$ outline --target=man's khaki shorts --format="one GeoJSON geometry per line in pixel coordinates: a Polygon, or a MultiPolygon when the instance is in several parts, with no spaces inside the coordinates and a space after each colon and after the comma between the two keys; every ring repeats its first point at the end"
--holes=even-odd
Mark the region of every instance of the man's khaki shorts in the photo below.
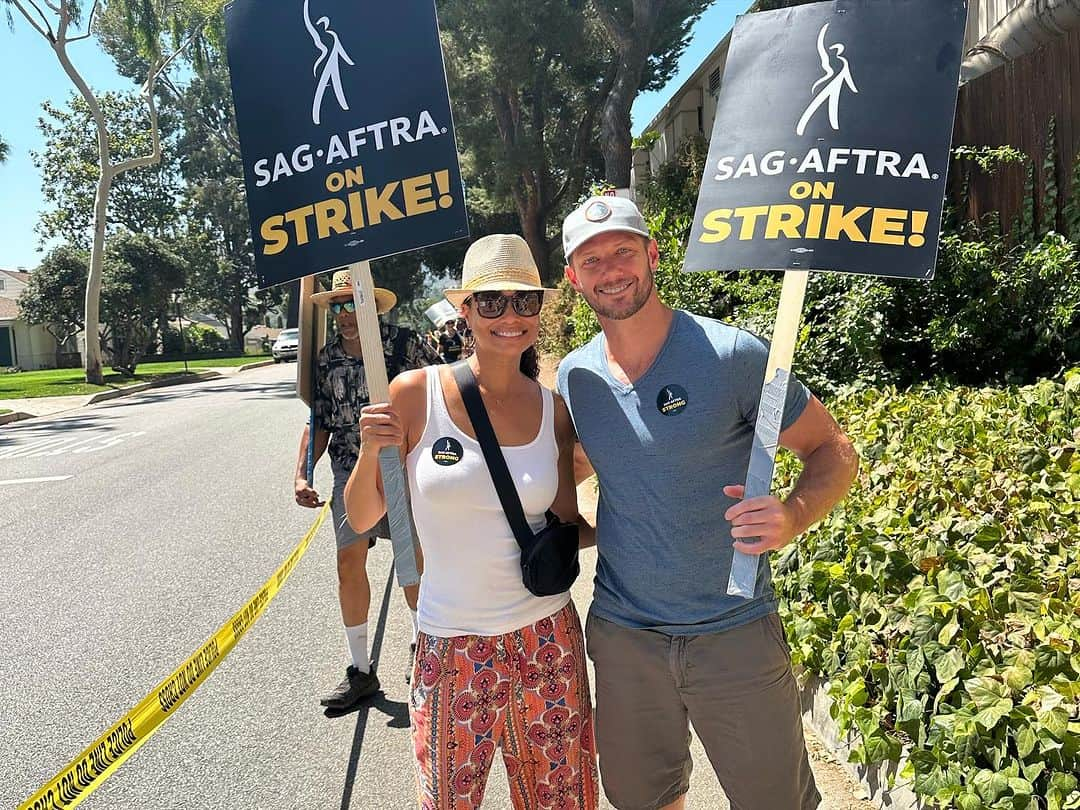
{"type": "Polygon", "coordinates": [[[698,735],[733,810],[813,810],[820,802],[805,747],[797,688],[791,669],[790,656],[779,618],[775,613],[724,632],[690,636],[672,636],[654,631],[625,628],[589,613],[586,630],[587,649],[596,671],[596,733],[602,784],[607,797],[618,810],[658,810],[688,791],[691,768],[689,724],[698,735]]]}

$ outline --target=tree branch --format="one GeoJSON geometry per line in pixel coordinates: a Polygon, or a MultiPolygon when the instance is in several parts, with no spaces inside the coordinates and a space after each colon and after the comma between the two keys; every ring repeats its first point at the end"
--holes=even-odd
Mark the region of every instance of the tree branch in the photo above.
{"type": "Polygon", "coordinates": [[[51,43],[55,43],[55,36],[49,23],[43,12],[37,6],[32,0],[25,0],[42,19],[42,25],[40,25],[31,17],[29,13],[23,5],[23,0],[12,0],[15,6],[33,28],[42,36],[51,43]]]}
{"type": "Polygon", "coordinates": [[[632,46],[632,34],[630,29],[623,25],[614,13],[604,4],[604,0],[593,0],[592,4],[603,27],[619,50],[624,50],[632,46]]]}
{"type": "Polygon", "coordinates": [[[94,4],[91,10],[86,30],[86,33],[70,39],[69,38],[68,43],[72,43],[89,38],[92,34],[92,28],[94,17],[99,7],[99,0],[95,0],[94,4]]]}
{"type": "Polygon", "coordinates": [[[587,115],[580,121],[575,135],[571,161],[572,170],[568,173],[561,187],[551,200],[549,210],[555,210],[570,191],[577,192],[584,181],[585,163],[584,155],[590,144],[596,114],[603,106],[614,85],[618,72],[618,62],[613,60],[600,86],[595,104],[591,106],[587,115]]]}
{"type": "Polygon", "coordinates": [[[161,153],[160,135],[153,89],[155,83],[164,66],[155,66],[152,62],[147,79],[142,88],[142,93],[146,101],[150,117],[151,133],[153,146],[151,154],[123,161],[111,167],[114,176],[133,169],[154,165],[160,161],[161,153]]]}

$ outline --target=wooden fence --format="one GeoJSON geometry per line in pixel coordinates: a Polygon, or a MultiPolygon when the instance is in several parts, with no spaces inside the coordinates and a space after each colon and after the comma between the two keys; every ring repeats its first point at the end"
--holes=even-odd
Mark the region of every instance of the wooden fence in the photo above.
{"type": "MultiPolygon", "coordinates": [[[[1059,37],[1047,45],[968,84],[960,90],[954,134],[954,145],[987,146],[1013,146],[1027,154],[1033,163],[1035,174],[1034,193],[1036,222],[1046,224],[1047,212],[1043,211],[1042,197],[1046,179],[1044,169],[1051,115],[1056,125],[1056,176],[1059,192],[1059,208],[1070,192],[1073,165],[1080,150],[1080,30],[1059,37]]],[[[1013,163],[990,177],[976,168],[972,170],[967,214],[974,219],[992,211],[999,211],[1005,232],[1010,231],[1021,211],[1025,190],[1026,168],[1013,163]]],[[[953,200],[958,201],[960,178],[954,176],[950,189],[953,200]]],[[[1054,227],[1059,230],[1062,226],[1059,215],[1054,227]]]]}

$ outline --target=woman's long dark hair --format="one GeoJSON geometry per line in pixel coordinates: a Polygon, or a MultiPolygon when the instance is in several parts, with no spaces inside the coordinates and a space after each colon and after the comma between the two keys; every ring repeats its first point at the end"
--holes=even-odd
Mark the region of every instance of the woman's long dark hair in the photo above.
{"type": "Polygon", "coordinates": [[[519,368],[522,373],[531,379],[536,380],[539,374],[539,358],[535,345],[529,347],[521,356],[519,368]]]}

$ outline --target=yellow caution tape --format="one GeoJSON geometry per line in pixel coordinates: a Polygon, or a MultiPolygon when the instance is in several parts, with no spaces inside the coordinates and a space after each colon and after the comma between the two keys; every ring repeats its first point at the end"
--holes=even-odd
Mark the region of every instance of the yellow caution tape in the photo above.
{"type": "Polygon", "coordinates": [[[251,599],[205,643],[131,710],[21,805],[18,810],[44,810],[48,808],[74,808],[96,789],[148,739],[157,729],[194,691],[210,674],[261,614],[300,560],[323,521],[329,508],[327,503],[311,527],[286,560],[251,599]]]}

